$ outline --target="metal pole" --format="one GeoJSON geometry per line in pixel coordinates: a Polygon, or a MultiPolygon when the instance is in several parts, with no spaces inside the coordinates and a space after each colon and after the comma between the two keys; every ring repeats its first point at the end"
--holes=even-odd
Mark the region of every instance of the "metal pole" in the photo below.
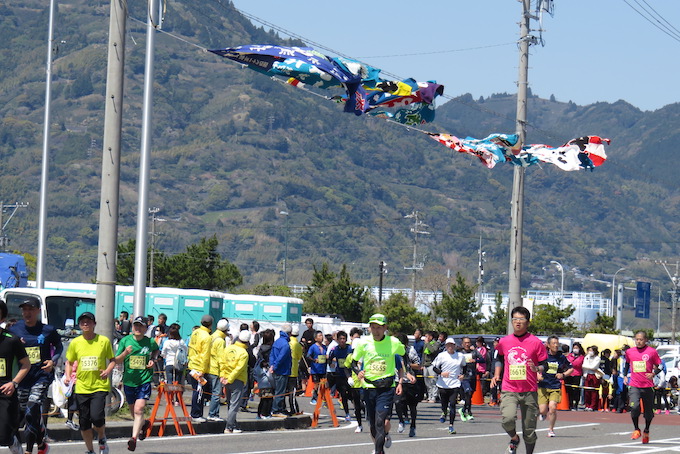
{"type": "Polygon", "coordinates": [[[622,326],[622,321],[623,315],[622,311],[623,307],[623,284],[619,284],[617,288],[617,298],[616,313],[617,311],[616,320],[616,330],[621,332],[622,326]]]}
{"type": "Polygon", "coordinates": [[[123,103],[124,68],[127,2],[123,0],[111,0],[108,51],[106,100],[104,125],[101,190],[97,271],[96,313],[98,324],[97,332],[111,339],[113,332],[113,315],[115,304],[116,263],[119,208],[120,158],[123,103]]]}
{"type": "Polygon", "coordinates": [[[144,91],[144,97],[140,159],[139,193],[138,200],[136,247],[135,256],[135,267],[133,309],[133,317],[142,316],[146,313],[146,288],[147,266],[148,203],[149,180],[151,149],[153,94],[154,64],[154,49],[156,29],[158,22],[158,0],[148,0],[148,7],[144,91]]]}
{"type": "MultiPolygon", "coordinates": [[[[525,170],[523,166],[514,166],[513,185],[511,208],[511,234],[509,276],[509,289],[508,334],[514,332],[510,321],[512,309],[522,305],[521,292],[523,229],[524,183],[525,170]]],[[[526,134],[528,72],[530,16],[531,0],[522,0],[523,6],[519,46],[520,51],[516,121],[516,132],[518,136],[517,148],[521,149],[525,142],[526,134]]]]}
{"type": "Polygon", "coordinates": [[[156,237],[156,232],[155,228],[156,222],[156,215],[160,210],[159,208],[155,207],[148,210],[152,217],[151,220],[151,244],[149,256],[149,287],[153,287],[154,283],[154,261],[156,237]]]}
{"type": "Polygon", "coordinates": [[[55,0],[50,0],[49,12],[48,43],[46,70],[45,106],[44,119],[42,161],[41,179],[40,200],[38,234],[38,252],[36,266],[36,288],[40,289],[44,288],[45,276],[44,277],[45,259],[46,227],[47,205],[47,191],[49,172],[50,125],[51,123],[51,93],[52,63],[54,47],[53,29],[54,21],[55,0]]]}
{"type": "Polygon", "coordinates": [[[284,247],[285,247],[284,251],[283,274],[283,283],[287,288],[287,266],[288,244],[288,220],[289,212],[281,210],[279,213],[281,215],[286,216],[285,226],[284,247]]]}
{"type": "Polygon", "coordinates": [[[612,287],[611,296],[611,300],[612,312],[614,312],[615,302],[615,280],[618,273],[622,271],[626,270],[626,268],[621,268],[615,272],[612,279],[611,289],[612,287]]]}
{"type": "Polygon", "coordinates": [[[380,306],[382,302],[383,284],[383,278],[385,263],[384,261],[380,261],[379,266],[379,270],[380,274],[379,279],[379,289],[378,306],[380,306]]]}

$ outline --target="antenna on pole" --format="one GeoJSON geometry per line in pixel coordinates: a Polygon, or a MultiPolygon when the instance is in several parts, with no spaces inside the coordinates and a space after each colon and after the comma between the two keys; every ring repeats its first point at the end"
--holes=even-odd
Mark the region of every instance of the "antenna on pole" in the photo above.
{"type": "Polygon", "coordinates": [[[428,225],[419,220],[420,212],[415,211],[410,214],[403,217],[405,218],[414,219],[414,224],[410,230],[414,235],[413,260],[412,267],[404,267],[405,270],[413,270],[411,304],[415,307],[416,295],[416,275],[417,271],[422,271],[424,264],[423,262],[417,263],[417,245],[418,235],[428,235],[431,233],[422,229],[429,227],[428,225]]]}

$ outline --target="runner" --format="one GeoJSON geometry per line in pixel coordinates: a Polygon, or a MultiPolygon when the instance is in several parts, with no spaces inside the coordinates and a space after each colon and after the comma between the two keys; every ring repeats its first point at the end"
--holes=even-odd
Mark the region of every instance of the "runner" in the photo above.
{"type": "Polygon", "coordinates": [[[386,335],[387,327],[387,321],[384,314],[374,314],[369,320],[371,336],[361,343],[353,353],[352,367],[363,384],[365,394],[364,399],[366,406],[366,417],[369,423],[371,435],[375,445],[375,454],[384,454],[384,448],[391,447],[391,440],[388,434],[390,429],[386,423],[391,413],[395,394],[401,394],[402,390],[401,384],[403,369],[399,371],[397,384],[395,389],[395,376],[397,372],[395,355],[403,356],[405,352],[404,346],[397,338],[386,335]],[[358,362],[363,360],[363,369],[359,371],[358,362]]]}
{"type": "Polygon", "coordinates": [[[629,391],[631,414],[634,429],[631,439],[639,439],[642,435],[642,444],[649,443],[649,431],[654,414],[653,410],[654,388],[653,377],[660,372],[661,360],[656,349],[647,345],[647,334],[643,331],[638,331],[635,335],[635,347],[627,349],[625,353],[626,362],[624,370],[624,383],[629,386],[629,391]],[[641,435],[638,422],[641,411],[640,405],[641,401],[644,408],[645,428],[641,435]]]}
{"type": "Polygon", "coordinates": [[[495,372],[491,382],[493,388],[500,380],[503,372],[500,409],[502,417],[502,426],[511,438],[507,451],[508,454],[516,454],[520,440],[516,430],[517,410],[519,406],[522,416],[522,431],[527,454],[532,454],[536,445],[537,436],[535,432],[538,414],[537,381],[537,372],[542,372],[546,369],[545,364],[547,357],[545,345],[535,336],[528,332],[530,321],[530,313],[525,307],[515,307],[511,313],[513,334],[503,337],[497,346],[498,360],[495,366],[495,372]]]}
{"type": "Polygon", "coordinates": [[[90,312],[83,312],[78,318],[78,323],[83,335],[72,340],[67,350],[65,367],[64,382],[68,386],[74,363],[78,363],[76,374],[77,385],[75,389],[76,401],[78,406],[81,435],[85,443],[87,450],[86,454],[94,454],[92,426],[98,434],[99,454],[109,454],[105,431],[105,413],[106,399],[110,389],[109,377],[116,363],[110,340],[104,336],[95,333],[96,321],[94,314],[90,312]]]}
{"type": "Polygon", "coordinates": [[[17,390],[21,413],[25,419],[25,428],[26,450],[31,453],[35,443],[38,447],[38,454],[45,454],[49,451],[49,447],[45,440],[45,426],[42,414],[42,404],[46,401],[48,390],[54,379],[54,366],[62,355],[63,349],[61,338],[53,326],[43,324],[39,319],[41,315],[40,302],[36,297],[27,297],[19,306],[21,310],[23,319],[14,324],[9,330],[13,334],[22,340],[31,364],[28,374],[17,390]]]}
{"type": "MultiPolygon", "coordinates": [[[[446,350],[438,355],[432,364],[434,371],[438,376],[437,383],[441,400],[442,412],[439,422],[444,423],[448,413],[449,417],[449,434],[456,434],[454,426],[457,398],[462,395],[461,381],[465,377],[463,370],[467,362],[464,354],[456,352],[456,344],[453,338],[448,338],[445,342],[445,346],[446,350]]],[[[464,422],[463,414],[461,418],[464,422]]]]}
{"type": "MultiPolygon", "coordinates": [[[[351,372],[351,376],[348,379],[348,383],[351,388],[351,394],[357,425],[354,433],[360,433],[363,431],[362,420],[362,411],[364,406],[362,396],[363,390],[361,386],[362,384],[358,379],[357,374],[352,366],[353,354],[349,353],[345,360],[345,366],[346,370],[351,372]]],[[[353,327],[350,331],[350,344],[354,352],[362,340],[363,331],[357,327],[353,327]]]]}
{"type": "MultiPolygon", "coordinates": [[[[7,446],[12,454],[23,454],[24,450],[18,437],[19,419],[19,403],[16,391],[19,386],[27,375],[31,367],[29,358],[20,339],[12,335],[0,326],[0,445],[7,446]],[[12,366],[17,361],[20,365],[19,371],[12,378],[12,366]]],[[[0,299],[0,322],[4,322],[7,316],[8,310],[5,302],[0,299]]]]}
{"type": "Polygon", "coordinates": [[[485,364],[485,357],[478,351],[472,347],[471,339],[468,337],[463,337],[461,342],[462,346],[461,353],[465,359],[465,364],[463,368],[463,373],[464,377],[461,383],[463,404],[461,409],[458,410],[462,422],[474,420],[472,413],[472,396],[476,388],[477,368],[478,364],[485,364]]]}
{"type": "Polygon", "coordinates": [[[134,319],[132,327],[132,333],[119,341],[116,359],[117,364],[124,363],[123,382],[125,395],[133,421],[132,435],[128,442],[128,451],[135,451],[137,439],[142,440],[146,439],[146,433],[150,425],[150,421],[144,419],[144,410],[151,395],[151,384],[153,380],[154,365],[159,353],[159,349],[155,340],[145,336],[148,320],[144,317],[139,316],[134,319]]]}
{"type": "Polygon", "coordinates": [[[414,346],[409,346],[408,336],[403,333],[395,335],[404,345],[406,351],[402,359],[405,369],[404,377],[402,380],[402,394],[395,396],[395,407],[399,420],[398,433],[403,433],[405,429],[405,424],[410,424],[409,437],[416,437],[417,406],[422,398],[416,377],[416,371],[421,371],[420,360],[420,356],[414,346]]]}
{"type": "Polygon", "coordinates": [[[324,378],[326,374],[326,370],[327,350],[325,345],[323,344],[324,336],[321,331],[317,331],[314,338],[316,342],[310,346],[306,355],[309,365],[309,374],[314,384],[314,389],[312,399],[310,402],[314,406],[317,402],[319,386],[322,378],[324,378]]]}
{"type": "Polygon", "coordinates": [[[351,422],[351,418],[349,410],[350,391],[348,381],[349,373],[345,366],[345,361],[348,355],[352,352],[352,348],[347,342],[347,333],[344,331],[340,331],[336,334],[338,345],[329,350],[328,362],[333,365],[334,371],[328,373],[329,388],[335,387],[340,395],[343,408],[345,412],[345,422],[351,422]]]}
{"type": "Polygon", "coordinates": [[[547,343],[548,353],[547,364],[547,368],[543,373],[538,375],[539,385],[538,394],[539,410],[542,418],[548,418],[549,426],[547,437],[555,437],[554,428],[557,417],[557,406],[561,401],[562,394],[561,390],[562,380],[573,372],[573,368],[564,355],[560,347],[559,338],[553,335],[548,338],[547,343]]]}

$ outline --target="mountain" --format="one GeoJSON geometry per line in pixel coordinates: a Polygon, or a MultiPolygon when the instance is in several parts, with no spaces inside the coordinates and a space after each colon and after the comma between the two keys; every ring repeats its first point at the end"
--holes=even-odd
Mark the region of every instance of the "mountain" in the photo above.
{"type": "MultiPolygon", "coordinates": [[[[468,156],[455,154],[417,131],[387,123],[379,119],[342,113],[341,106],[275,81],[209,53],[205,49],[256,43],[301,45],[253,25],[224,0],[167,2],[166,20],[156,42],[150,206],[160,207],[156,246],[167,254],[177,253],[202,237],[216,235],[223,256],[238,265],[247,286],[282,282],[282,266],[287,243],[288,256],[287,279],[290,284],[308,284],[313,266],[326,261],[337,271],[345,263],[354,280],[377,286],[379,260],[387,261],[386,287],[409,287],[413,257],[412,220],[403,217],[418,210],[431,234],[419,237],[416,261],[425,263],[418,287],[438,290],[446,281],[446,270],[459,271],[476,282],[479,240],[486,253],[485,291],[505,291],[507,282],[512,166],[502,164],[490,171],[468,156]]],[[[612,139],[608,161],[594,172],[564,172],[549,164],[527,169],[525,210],[524,289],[535,275],[554,277],[551,259],[564,264],[569,290],[605,288],[617,268],[628,268],[619,278],[653,280],[668,288],[669,279],[654,259],[676,259],[679,197],[676,181],[679,103],[646,113],[623,101],[582,106],[530,95],[528,142],[558,145],[580,135],[595,134],[612,139]]],[[[109,2],[74,0],[59,3],[55,29],[58,52],[54,61],[46,277],[50,280],[90,281],[96,274],[108,19],[109,2]]],[[[39,0],[21,0],[0,6],[0,200],[30,202],[29,207],[18,211],[5,229],[13,249],[36,255],[47,26],[47,6],[39,0]]],[[[135,237],[145,40],[145,2],[130,2],[127,41],[119,240],[123,242],[135,237]]],[[[515,96],[503,93],[475,100],[468,94],[448,93],[455,98],[439,106],[434,130],[482,138],[491,132],[514,132],[515,96]]]]}

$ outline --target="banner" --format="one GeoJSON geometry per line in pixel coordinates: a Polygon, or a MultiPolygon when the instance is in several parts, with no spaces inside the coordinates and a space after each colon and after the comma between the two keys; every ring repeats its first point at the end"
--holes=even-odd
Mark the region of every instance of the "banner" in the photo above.
{"type": "Polygon", "coordinates": [[[635,309],[635,317],[649,319],[650,317],[651,283],[638,281],[637,284],[636,296],[635,309]]]}

